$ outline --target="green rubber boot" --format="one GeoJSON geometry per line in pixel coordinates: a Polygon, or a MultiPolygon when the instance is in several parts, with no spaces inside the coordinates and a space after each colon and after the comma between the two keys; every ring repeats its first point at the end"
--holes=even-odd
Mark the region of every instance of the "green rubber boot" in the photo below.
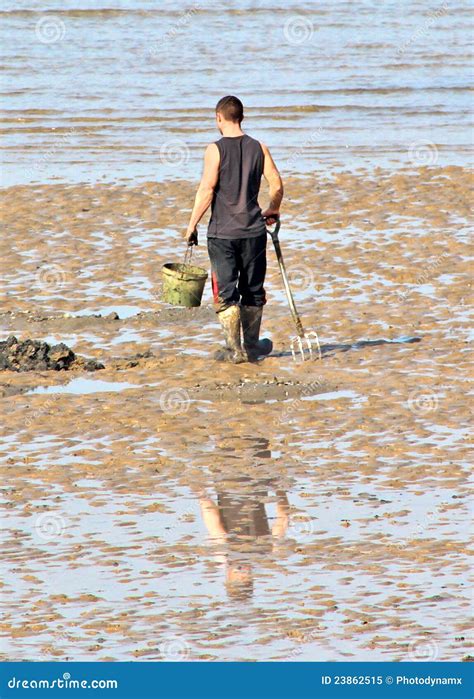
{"type": "Polygon", "coordinates": [[[242,363],[248,361],[247,356],[242,349],[241,340],[241,319],[240,306],[233,305],[228,308],[218,313],[218,317],[224,331],[227,346],[216,353],[215,358],[221,361],[227,361],[236,364],[242,363]]]}
{"type": "Polygon", "coordinates": [[[262,319],[263,307],[247,306],[241,306],[241,318],[243,333],[244,349],[250,361],[255,361],[260,357],[270,354],[273,348],[273,344],[270,339],[266,338],[259,340],[259,336],[262,319]]]}

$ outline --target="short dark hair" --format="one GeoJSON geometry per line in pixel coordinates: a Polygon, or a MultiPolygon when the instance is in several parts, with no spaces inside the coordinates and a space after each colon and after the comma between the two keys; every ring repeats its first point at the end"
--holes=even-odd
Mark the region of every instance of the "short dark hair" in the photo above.
{"type": "Polygon", "coordinates": [[[228,95],[219,100],[216,106],[216,113],[220,113],[226,121],[231,121],[235,123],[241,123],[244,117],[244,109],[241,100],[234,96],[228,95]]]}

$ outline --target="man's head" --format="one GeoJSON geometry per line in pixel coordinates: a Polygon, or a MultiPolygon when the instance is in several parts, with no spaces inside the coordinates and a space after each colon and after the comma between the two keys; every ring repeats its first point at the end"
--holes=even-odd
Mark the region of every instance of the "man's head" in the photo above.
{"type": "Polygon", "coordinates": [[[216,106],[216,119],[218,127],[222,134],[222,127],[226,124],[234,124],[240,126],[240,125],[244,118],[243,104],[236,96],[228,95],[219,100],[216,106]]]}
{"type": "Polygon", "coordinates": [[[236,562],[228,562],[226,568],[226,588],[229,598],[238,601],[244,601],[250,599],[253,594],[253,574],[252,567],[247,564],[243,564],[236,562]]]}

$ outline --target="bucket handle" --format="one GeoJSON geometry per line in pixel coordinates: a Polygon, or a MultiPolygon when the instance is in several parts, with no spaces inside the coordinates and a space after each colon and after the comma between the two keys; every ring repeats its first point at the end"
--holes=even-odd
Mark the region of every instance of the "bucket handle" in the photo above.
{"type": "Polygon", "coordinates": [[[192,244],[190,247],[189,244],[186,248],[184,255],[183,263],[183,268],[180,279],[184,279],[184,275],[185,273],[184,268],[185,266],[190,264],[192,260],[193,248],[192,244]]]}

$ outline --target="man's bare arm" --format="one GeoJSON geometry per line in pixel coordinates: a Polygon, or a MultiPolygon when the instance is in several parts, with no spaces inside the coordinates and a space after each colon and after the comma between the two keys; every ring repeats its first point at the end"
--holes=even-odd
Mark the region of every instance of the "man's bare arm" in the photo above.
{"type": "Polygon", "coordinates": [[[200,184],[196,194],[195,201],[186,234],[186,239],[189,243],[199,222],[208,209],[212,202],[214,190],[218,180],[220,157],[219,151],[216,144],[210,144],[206,150],[204,158],[204,168],[200,184]]]}
{"type": "Polygon", "coordinates": [[[210,536],[215,539],[225,539],[227,534],[221,519],[219,509],[215,503],[208,498],[201,498],[199,502],[203,519],[210,536]]]}
{"type": "Polygon", "coordinates": [[[264,217],[268,217],[270,224],[274,222],[272,215],[278,216],[280,211],[280,206],[283,198],[284,190],[283,183],[279,172],[275,164],[268,148],[263,144],[260,144],[264,153],[264,169],[263,174],[269,186],[270,192],[270,202],[266,210],[262,212],[264,217]]]}
{"type": "Polygon", "coordinates": [[[277,494],[276,519],[272,527],[272,535],[276,538],[283,538],[288,528],[290,507],[286,493],[282,491],[278,491],[277,494]]]}

